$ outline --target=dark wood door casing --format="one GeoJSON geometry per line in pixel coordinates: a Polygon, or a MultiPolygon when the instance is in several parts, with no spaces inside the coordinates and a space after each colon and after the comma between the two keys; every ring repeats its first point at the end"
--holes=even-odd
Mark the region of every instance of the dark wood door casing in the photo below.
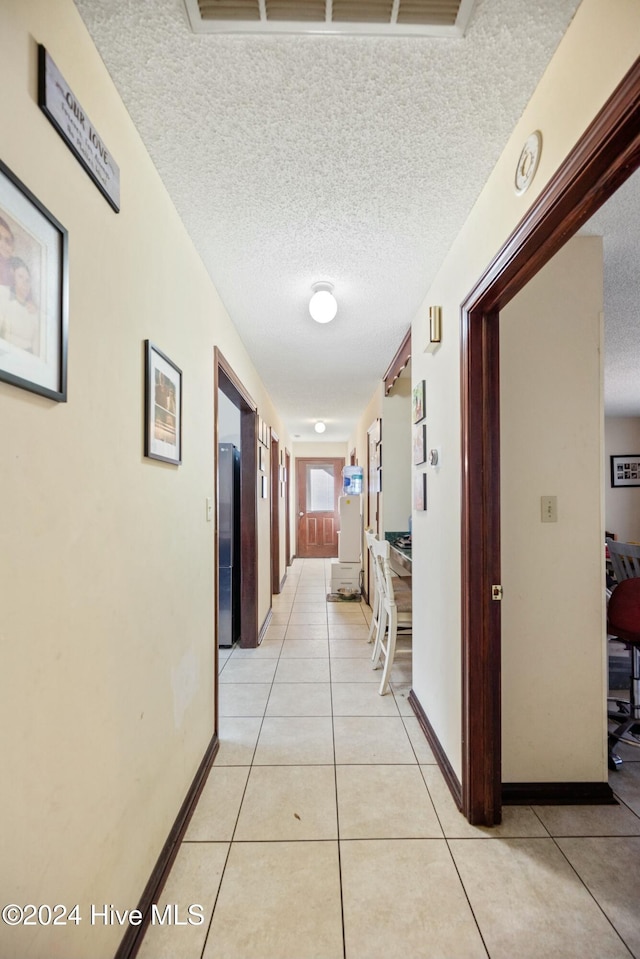
{"type": "Polygon", "coordinates": [[[491,599],[491,586],[500,582],[499,345],[499,312],[640,165],[640,62],[639,58],[526,214],[464,302],[461,309],[462,575],[462,701],[463,715],[462,810],[472,824],[494,825],[501,820],[501,657],[500,604],[491,599]]]}
{"type": "Polygon", "coordinates": [[[319,457],[296,458],[297,516],[297,555],[302,558],[329,558],[338,556],[338,543],[337,539],[338,525],[338,500],[342,487],[342,470],[345,458],[319,457]],[[334,511],[308,513],[306,499],[306,467],[313,464],[329,464],[333,465],[334,481],[334,511]]]}
{"type": "MultiPolygon", "coordinates": [[[[257,469],[257,406],[217,346],[214,350],[214,440],[217,460],[218,427],[217,416],[217,397],[219,388],[240,410],[241,423],[240,490],[241,512],[241,567],[240,588],[242,613],[240,647],[251,648],[258,645],[258,586],[257,497],[256,483],[257,469]]],[[[218,574],[218,533],[216,524],[215,535],[215,581],[217,590],[218,574]]],[[[216,652],[216,691],[217,687],[217,656],[218,612],[216,603],[215,622],[216,652]]],[[[214,477],[214,502],[217,502],[217,471],[214,477]]]]}
{"type": "Polygon", "coordinates": [[[271,430],[270,454],[271,458],[271,475],[270,479],[271,495],[271,587],[272,596],[280,593],[281,589],[280,562],[280,483],[279,478],[280,466],[279,437],[271,430]]]}
{"type": "Polygon", "coordinates": [[[286,565],[288,567],[292,564],[291,545],[291,504],[290,500],[291,480],[291,476],[290,472],[291,466],[291,454],[285,448],[285,478],[284,482],[285,486],[284,507],[286,511],[285,524],[286,550],[285,549],[286,565]]]}

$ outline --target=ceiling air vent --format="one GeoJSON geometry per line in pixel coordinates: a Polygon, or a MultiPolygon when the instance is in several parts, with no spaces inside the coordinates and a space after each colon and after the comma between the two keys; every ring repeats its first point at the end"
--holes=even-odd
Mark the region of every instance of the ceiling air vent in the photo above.
{"type": "Polygon", "coordinates": [[[192,30],[197,33],[305,34],[395,36],[426,36],[458,38],[463,36],[471,15],[475,0],[184,0],[192,30]]]}

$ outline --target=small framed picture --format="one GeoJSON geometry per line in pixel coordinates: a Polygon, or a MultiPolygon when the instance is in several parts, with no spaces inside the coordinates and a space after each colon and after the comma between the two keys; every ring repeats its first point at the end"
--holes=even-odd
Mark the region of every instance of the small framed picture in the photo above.
{"type": "Polygon", "coordinates": [[[418,423],[425,417],[426,413],[425,401],[426,393],[426,382],[423,380],[413,388],[412,395],[412,405],[413,423],[418,423]]]}
{"type": "Polygon", "coordinates": [[[414,426],[413,439],[413,461],[414,465],[420,465],[426,462],[427,455],[426,444],[426,424],[422,424],[414,426]]]}
{"type": "Polygon", "coordinates": [[[68,235],[66,230],[7,167],[0,161],[0,379],[15,386],[60,402],[65,402],[67,398],[68,276],[68,235]]]}
{"type": "Polygon", "coordinates": [[[145,397],[144,454],[148,457],[176,465],[181,464],[182,384],[182,372],[167,356],[148,340],[145,340],[145,397]]]}
{"type": "Polygon", "coordinates": [[[268,480],[266,475],[261,476],[261,497],[266,499],[268,496],[268,480]]]}
{"type": "Polygon", "coordinates": [[[260,443],[258,446],[258,469],[264,473],[265,456],[264,452],[264,448],[260,443]]]}
{"type": "Polygon", "coordinates": [[[413,504],[414,510],[419,511],[424,511],[427,507],[427,474],[424,472],[415,472],[414,477],[413,504]]]}
{"type": "Polygon", "coordinates": [[[635,487],[640,486],[640,454],[622,454],[610,456],[611,468],[611,487],[635,487]]]}

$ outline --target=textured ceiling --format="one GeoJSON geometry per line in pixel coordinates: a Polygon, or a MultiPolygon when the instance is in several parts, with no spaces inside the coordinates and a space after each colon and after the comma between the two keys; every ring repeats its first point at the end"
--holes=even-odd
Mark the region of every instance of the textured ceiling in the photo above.
{"type": "Polygon", "coordinates": [[[578,0],[478,0],[464,39],[287,36],[251,37],[193,35],[182,0],[76,0],[77,6],[181,216],[269,392],[293,435],[317,440],[311,428],[318,417],[327,421],[326,441],[346,439],[393,356],[448,249],[467,216],[575,11],[578,0]],[[336,319],[325,327],[313,323],[307,309],[313,282],[331,279],[340,306],[336,319]]]}

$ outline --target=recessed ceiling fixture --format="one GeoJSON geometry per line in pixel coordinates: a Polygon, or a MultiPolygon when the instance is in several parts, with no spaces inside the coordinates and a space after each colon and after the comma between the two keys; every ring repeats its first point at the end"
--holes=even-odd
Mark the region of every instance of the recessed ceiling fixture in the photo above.
{"type": "Polygon", "coordinates": [[[326,428],[326,424],[322,421],[318,421],[317,423],[316,421],[314,428],[316,432],[320,434],[325,432],[326,428]]]}
{"type": "Polygon", "coordinates": [[[332,284],[324,281],[315,283],[312,288],[314,291],[309,303],[309,311],[313,319],[319,323],[327,323],[334,319],[337,312],[337,302],[333,292],[333,288],[332,284]]]}

